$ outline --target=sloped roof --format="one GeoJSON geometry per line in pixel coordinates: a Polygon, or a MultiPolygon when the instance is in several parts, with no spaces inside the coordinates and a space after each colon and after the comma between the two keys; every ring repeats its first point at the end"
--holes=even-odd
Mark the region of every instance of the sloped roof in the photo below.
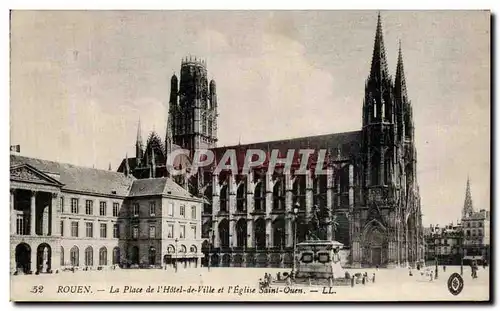
{"type": "Polygon", "coordinates": [[[271,141],[267,141],[247,144],[220,147],[212,149],[217,155],[221,154],[222,155],[226,149],[234,148],[235,149],[260,149],[264,151],[277,149],[286,154],[287,149],[329,149],[337,151],[340,147],[339,153],[340,151],[342,157],[348,157],[357,153],[361,145],[362,133],[361,131],[353,131],[351,132],[346,132],[296,138],[271,141]]]}
{"type": "Polygon", "coordinates": [[[27,164],[42,172],[56,174],[60,175],[59,181],[64,184],[62,190],[70,190],[105,195],[127,196],[134,178],[128,177],[121,173],[105,170],[77,166],[70,164],[51,161],[10,154],[10,165],[13,166],[20,164],[27,164]]]}
{"type": "MultiPolygon", "coordinates": [[[[212,150],[215,154],[216,160],[219,161],[228,149],[232,149],[236,150],[236,155],[239,168],[243,165],[246,152],[249,149],[257,149],[265,152],[267,158],[263,165],[266,166],[272,150],[279,150],[278,158],[286,157],[288,150],[295,150],[294,163],[300,159],[298,151],[301,149],[311,149],[317,151],[321,149],[327,149],[333,159],[339,159],[343,160],[352,158],[359,155],[362,143],[362,131],[354,131],[352,132],[346,132],[296,138],[272,141],[268,141],[239,145],[228,146],[213,148],[212,150]]],[[[308,160],[314,161],[316,152],[308,160]]]]}
{"type": "Polygon", "coordinates": [[[161,178],[135,179],[133,183],[128,196],[148,196],[157,195],[174,196],[186,198],[191,200],[196,198],[170,178],[163,177],[161,178]]]}

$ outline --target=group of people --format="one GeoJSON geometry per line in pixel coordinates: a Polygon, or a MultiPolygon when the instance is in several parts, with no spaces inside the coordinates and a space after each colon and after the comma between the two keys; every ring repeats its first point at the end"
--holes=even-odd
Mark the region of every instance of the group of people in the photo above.
{"type": "MultiPolygon", "coordinates": [[[[265,273],[264,277],[259,279],[259,286],[262,288],[266,288],[270,286],[272,282],[273,279],[271,274],[265,273]]],[[[280,274],[278,271],[277,278],[278,279],[280,278],[280,274]]]]}
{"type": "MultiPolygon", "coordinates": [[[[428,267],[421,271],[421,266],[418,262],[416,269],[420,271],[420,275],[430,279],[430,281],[433,281],[435,277],[434,275],[434,271],[432,267],[428,267]]],[[[478,263],[476,261],[472,261],[470,265],[471,271],[471,277],[474,279],[478,278],[478,274],[477,274],[479,267],[478,263]]],[[[409,276],[413,276],[412,266],[408,266],[409,274],[409,276]]],[[[443,265],[443,272],[446,272],[446,265],[443,265]]],[[[483,263],[483,268],[485,269],[487,265],[486,266],[486,262],[483,263]]],[[[436,269],[436,273],[437,275],[437,271],[436,269]]]]}

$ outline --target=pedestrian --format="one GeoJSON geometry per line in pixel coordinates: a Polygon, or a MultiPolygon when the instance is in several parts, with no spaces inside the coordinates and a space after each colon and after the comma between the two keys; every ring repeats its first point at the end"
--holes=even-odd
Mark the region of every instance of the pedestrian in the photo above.
{"type": "Polygon", "coordinates": [[[409,276],[413,276],[412,271],[412,270],[411,266],[408,267],[409,271],[409,276]]]}
{"type": "Polygon", "coordinates": [[[444,264],[443,268],[443,272],[446,272],[446,266],[444,264]]]}

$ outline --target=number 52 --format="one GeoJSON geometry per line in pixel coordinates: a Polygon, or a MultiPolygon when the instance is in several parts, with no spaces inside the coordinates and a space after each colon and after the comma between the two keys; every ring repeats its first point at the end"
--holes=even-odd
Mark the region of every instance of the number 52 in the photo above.
{"type": "Polygon", "coordinates": [[[33,286],[30,292],[33,293],[43,293],[43,286],[41,285],[37,285],[39,286],[33,286]]]}

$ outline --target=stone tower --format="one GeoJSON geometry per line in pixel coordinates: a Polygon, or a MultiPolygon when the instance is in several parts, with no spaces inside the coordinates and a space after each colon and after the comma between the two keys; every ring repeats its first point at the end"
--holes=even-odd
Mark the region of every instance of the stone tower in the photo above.
{"type": "Polygon", "coordinates": [[[394,173],[393,169],[393,165],[395,154],[394,100],[393,91],[393,85],[388,70],[383,38],[381,19],[379,14],[376,32],[370,73],[365,84],[365,97],[363,107],[363,148],[366,156],[365,177],[365,184],[368,189],[366,200],[370,202],[379,203],[393,197],[388,188],[392,185],[392,181],[394,173]]]}
{"type": "Polygon", "coordinates": [[[206,149],[215,147],[217,140],[217,99],[215,83],[212,79],[208,84],[206,64],[205,61],[190,57],[181,61],[180,84],[175,74],[171,77],[171,89],[169,113],[167,129],[167,136],[171,136],[172,143],[191,151],[192,156],[195,149],[206,149]]]}

